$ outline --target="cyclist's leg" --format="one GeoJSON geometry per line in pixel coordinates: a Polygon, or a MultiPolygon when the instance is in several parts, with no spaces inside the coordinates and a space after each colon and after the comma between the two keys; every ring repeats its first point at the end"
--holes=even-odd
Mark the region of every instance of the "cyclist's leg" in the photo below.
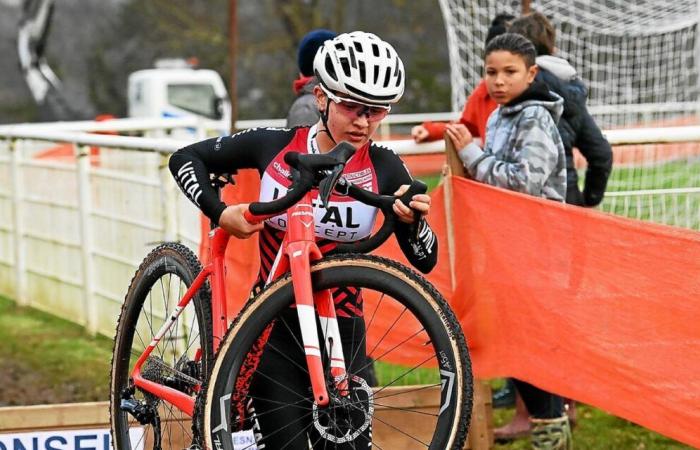
{"type": "Polygon", "coordinates": [[[298,350],[301,340],[298,322],[295,309],[290,308],[279,316],[273,327],[252,379],[250,390],[255,416],[252,420],[256,421],[266,449],[280,448],[286,445],[291,449],[308,448],[308,438],[307,434],[311,421],[310,407],[313,402],[304,353],[298,350]]]}

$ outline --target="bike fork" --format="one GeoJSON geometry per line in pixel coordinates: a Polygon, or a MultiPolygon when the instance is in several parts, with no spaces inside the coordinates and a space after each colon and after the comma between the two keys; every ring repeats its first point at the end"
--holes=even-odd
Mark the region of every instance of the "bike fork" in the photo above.
{"type": "Polygon", "coordinates": [[[324,290],[314,294],[312,289],[310,271],[310,259],[315,256],[315,249],[310,247],[316,245],[304,242],[297,242],[288,244],[288,254],[290,258],[290,267],[292,274],[296,308],[302,335],[302,340],[315,401],[318,406],[326,406],[329,401],[326,379],[323,369],[321,350],[315,317],[317,312],[320,322],[326,355],[330,362],[330,370],[335,386],[343,396],[348,390],[348,382],[339,329],[333,300],[329,290],[324,290]]]}

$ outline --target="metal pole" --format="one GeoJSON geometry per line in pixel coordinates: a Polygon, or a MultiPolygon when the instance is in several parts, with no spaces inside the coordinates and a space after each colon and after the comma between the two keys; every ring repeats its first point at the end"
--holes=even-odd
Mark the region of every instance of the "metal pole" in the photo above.
{"type": "Polygon", "coordinates": [[[85,316],[83,322],[88,332],[94,335],[97,333],[97,310],[94,299],[94,275],[92,259],[93,247],[91,220],[92,202],[89,174],[90,168],[90,147],[76,144],[75,147],[77,163],[77,173],[79,204],[81,251],[81,263],[83,275],[83,297],[85,316]]]}
{"type": "Polygon", "coordinates": [[[229,91],[231,106],[231,132],[235,132],[236,128],[236,122],[238,119],[237,96],[236,68],[237,62],[237,42],[238,38],[237,27],[237,0],[229,0],[229,41],[230,63],[230,72],[229,91]]]}
{"type": "Polygon", "coordinates": [[[20,146],[16,139],[11,139],[9,146],[11,157],[12,196],[14,248],[15,290],[15,301],[20,305],[25,306],[29,305],[29,300],[27,297],[27,286],[26,255],[25,251],[24,238],[22,202],[23,195],[22,188],[22,175],[21,152],[20,146]]]}

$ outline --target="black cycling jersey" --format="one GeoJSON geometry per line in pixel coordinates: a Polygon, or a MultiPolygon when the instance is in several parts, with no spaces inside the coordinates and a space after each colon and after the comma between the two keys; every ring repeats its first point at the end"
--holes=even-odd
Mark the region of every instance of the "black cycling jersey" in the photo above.
{"type": "MultiPolygon", "coordinates": [[[[219,198],[215,190],[209,183],[209,173],[230,173],[238,169],[247,168],[257,169],[261,177],[260,201],[268,201],[283,195],[289,185],[289,167],[284,161],[284,154],[290,151],[305,153],[318,153],[315,139],[316,127],[289,129],[260,128],[243,131],[228,137],[213,138],[193,144],[178,151],[171,157],[170,168],[183,192],[216,224],[226,206],[219,198]]],[[[402,161],[393,151],[373,143],[368,143],[357,151],[348,162],[343,173],[346,179],[354,184],[377,193],[391,195],[403,184],[410,184],[411,176],[402,161]]],[[[316,233],[322,251],[326,243],[355,241],[369,236],[376,217],[377,209],[352,199],[334,194],[327,209],[315,203],[316,233]]],[[[430,272],[437,261],[437,240],[424,218],[419,226],[418,239],[412,239],[408,224],[398,223],[396,230],[397,239],[403,252],[412,265],[424,273],[430,272]]],[[[266,278],[271,264],[277,254],[286,225],[286,213],[267,220],[260,239],[262,260],[261,277],[266,278]]]]}
{"type": "MultiPolygon", "coordinates": [[[[232,407],[238,419],[237,429],[253,429],[257,436],[267,436],[262,442],[258,437],[258,448],[308,448],[308,442],[312,442],[314,448],[367,448],[371,443],[371,425],[351,441],[337,445],[330,443],[308,422],[312,420],[297,407],[280,407],[281,404],[299,404],[298,399],[310,392],[308,374],[298,370],[306,365],[303,352],[295,351],[295,343],[301,340],[295,313],[289,310],[285,326],[274,326],[248,355],[231,400],[232,407]],[[300,360],[290,365],[291,354],[300,360]],[[261,378],[256,373],[272,374],[261,378]],[[245,400],[249,396],[255,401],[245,400]]],[[[317,153],[316,127],[288,129],[251,129],[231,136],[206,140],[181,149],[170,159],[170,169],[183,192],[216,224],[225,207],[209,181],[209,173],[231,173],[238,169],[256,168],[261,176],[260,201],[269,201],[284,195],[290,184],[290,167],[283,161],[286,152],[317,153]]],[[[376,208],[361,203],[349,197],[333,194],[326,209],[317,200],[318,192],[312,191],[316,222],[317,243],[322,252],[334,246],[336,242],[351,242],[370,236],[377,214],[376,208]]],[[[410,184],[411,178],[405,165],[393,151],[369,142],[357,151],[346,164],[343,175],[349,182],[376,193],[391,195],[403,184],[410,184]]],[[[349,363],[348,372],[365,380],[370,380],[365,354],[365,338],[361,290],[351,286],[332,290],[345,358],[349,363]]],[[[423,272],[429,272],[437,262],[437,240],[425,219],[421,219],[417,240],[412,237],[409,225],[397,222],[396,233],[401,249],[411,263],[423,272]]],[[[258,283],[265,284],[278,255],[286,228],[286,213],[266,220],[259,237],[261,264],[258,283]]]]}

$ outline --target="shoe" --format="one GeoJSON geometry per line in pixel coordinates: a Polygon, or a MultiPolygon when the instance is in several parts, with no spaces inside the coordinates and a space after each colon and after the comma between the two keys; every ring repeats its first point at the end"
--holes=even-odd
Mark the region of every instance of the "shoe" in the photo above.
{"type": "Polygon", "coordinates": [[[573,450],[573,443],[571,431],[567,415],[566,414],[561,417],[550,419],[537,419],[531,418],[532,432],[531,441],[533,450],[573,450]]]}
{"type": "Polygon", "coordinates": [[[516,391],[513,383],[509,378],[503,387],[492,394],[492,408],[506,408],[513,407],[515,404],[516,391]]]}

